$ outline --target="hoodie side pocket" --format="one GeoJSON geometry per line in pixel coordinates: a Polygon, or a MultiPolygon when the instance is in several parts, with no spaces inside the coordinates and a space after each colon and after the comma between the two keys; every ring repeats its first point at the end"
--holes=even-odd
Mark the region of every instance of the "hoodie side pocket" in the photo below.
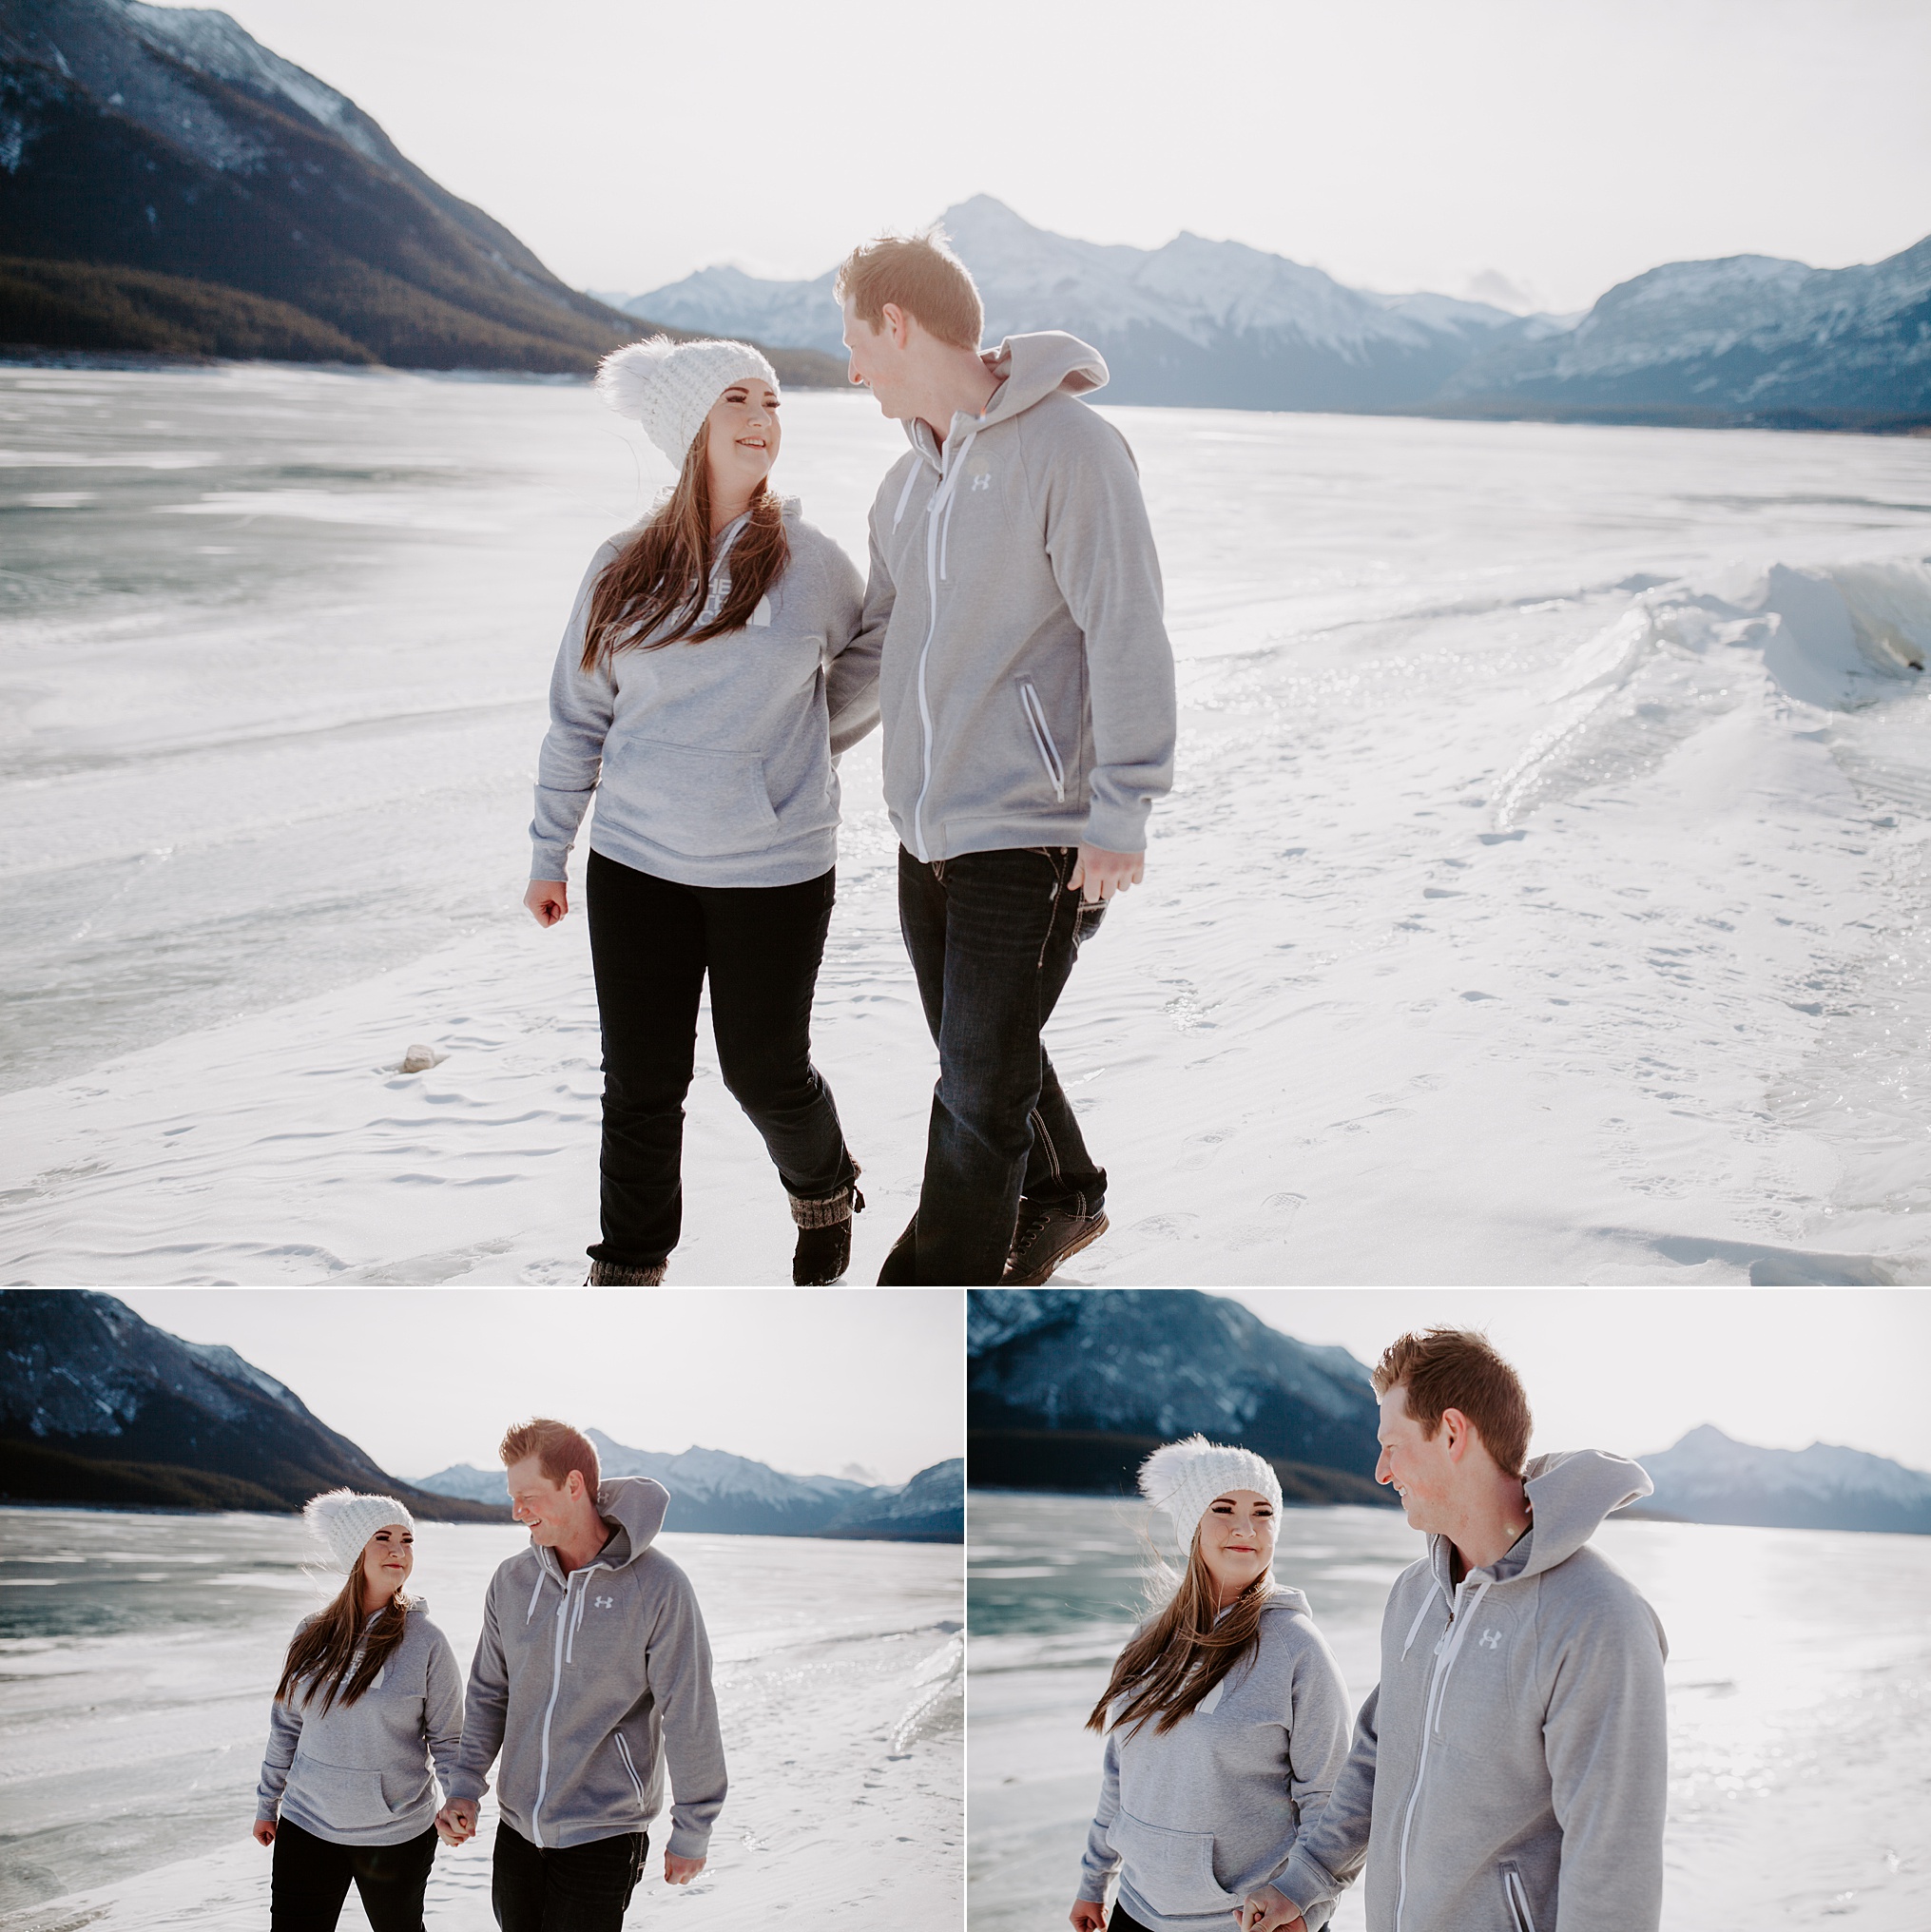
{"type": "Polygon", "coordinates": [[[1051,730],[1044,707],[1033,680],[1019,677],[1015,682],[1023,712],[1036,750],[1058,802],[1064,803],[1066,795],[1066,773],[1051,730]]]}
{"type": "Polygon", "coordinates": [[[1500,1864],[1498,1868],[1511,1932],[1535,1932],[1535,1926],[1525,1885],[1521,1878],[1518,1865],[1511,1861],[1500,1864]]]}
{"type": "Polygon", "coordinates": [[[630,1751],[620,1730],[611,1734],[617,1749],[635,1793],[639,1810],[644,1808],[646,1800],[644,1787],[638,1776],[630,1751]]]}

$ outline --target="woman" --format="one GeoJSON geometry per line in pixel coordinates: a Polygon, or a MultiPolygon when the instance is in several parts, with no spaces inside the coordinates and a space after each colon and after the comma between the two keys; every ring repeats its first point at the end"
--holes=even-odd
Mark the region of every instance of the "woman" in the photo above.
{"type": "Polygon", "coordinates": [[[1139,1472],[1142,1495],[1170,1515],[1188,1556],[1184,1576],[1124,1648],[1088,1726],[1107,1735],[1102,1790],[1070,1921],[1076,1932],[1102,1932],[1107,1881],[1120,1874],[1110,1932],[1229,1932],[1229,1916],[1249,1916],[1249,1898],[1286,1864],[1300,1826],[1317,1816],[1348,1753],[1349,1721],[1345,1685],[1300,1592],[1276,1584],[1271,1569],[1282,1493],[1272,1467],[1259,1455],[1195,1437],[1156,1450],[1139,1472]]]}
{"type": "Polygon", "coordinates": [[[420,1601],[403,1594],[413,1567],[413,1519],[399,1501],[341,1489],[314,1497],[303,1510],[311,1530],[347,1577],[330,1606],[297,1627],[275,1695],[269,1741],[258,1789],[257,1842],[273,1847],[272,1932],[333,1932],[352,1879],[373,1932],[422,1932],[424,1891],[435,1850],[436,1775],[446,1787],[455,1765],[463,1706],[462,1680],[450,1645],[420,1601]]]}
{"type": "Polygon", "coordinates": [[[604,1053],[600,1243],[590,1247],[590,1285],[656,1285],[680,1236],[683,1105],[692,1075],[699,998],[707,974],[722,1076],[761,1133],[786,1189],[798,1232],[793,1283],[830,1285],[848,1267],[852,1214],[863,1205],[831,1093],[810,1058],[809,1013],[834,900],[839,787],[832,759],[877,722],[876,651],[847,652],[861,622],[862,586],[849,558],[766,486],[781,445],[777,378],[763,355],[741,342],[655,339],[608,357],[597,384],[613,410],[635,417],[680,471],[675,488],[647,520],[600,548],[579,592],[557,658],[536,788],[532,876],[524,903],[545,927],[567,916],[566,859],[593,790],[597,801],[585,878],[604,1053]]]}

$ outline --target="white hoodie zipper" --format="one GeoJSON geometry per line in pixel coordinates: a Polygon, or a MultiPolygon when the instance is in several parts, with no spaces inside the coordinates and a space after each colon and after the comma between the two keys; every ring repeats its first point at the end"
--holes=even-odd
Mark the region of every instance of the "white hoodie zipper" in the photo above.
{"type": "MultiPolygon", "coordinates": [[[[1393,1932],[1400,1932],[1406,1891],[1408,1849],[1412,1822],[1422,1789],[1432,1741],[1439,1732],[1439,1715],[1448,1679],[1475,1611],[1495,1579],[1485,1575],[1463,1603],[1469,1578],[1458,1585],[1449,1606],[1450,1621],[1434,1647],[1434,1662],[1424,1711],[1424,1728],[1413,1789],[1403,1816],[1399,1861],[1399,1886],[1393,1932]]],[[[1432,1586],[1428,1601],[1432,1601],[1438,1584],[1432,1586]]]]}
{"type": "Polygon", "coordinates": [[[956,431],[941,454],[938,483],[927,507],[926,550],[929,615],[928,628],[917,665],[917,689],[923,734],[923,779],[914,811],[913,848],[920,862],[930,862],[922,823],[922,810],[933,779],[934,729],[926,684],[926,669],[938,616],[938,587],[944,576],[941,521],[948,527],[958,476],[977,433],[975,428],[960,438],[956,431]]]}
{"type": "MultiPolygon", "coordinates": [[[[552,1688],[544,1714],[540,1743],[539,1786],[531,1817],[531,1833],[536,1845],[542,1846],[540,1817],[547,1794],[550,1765],[551,1718],[560,1694],[563,1667],[573,1659],[573,1635],[582,1619],[589,1594],[588,1579],[593,1573],[610,1567],[598,1561],[563,1576],[564,1597],[557,1611],[552,1660],[552,1688]],[[580,1577],[585,1587],[577,1593],[572,1614],[572,1590],[580,1577]]],[[[540,1555],[537,1592],[547,1572],[540,1555]]],[[[537,1594],[533,1591],[530,1607],[533,1611],[537,1594]]]]}
{"type": "Polygon", "coordinates": [[[1032,680],[1023,678],[1016,681],[1023,709],[1049,781],[1052,784],[1056,802],[1064,803],[1067,774],[1054,744],[1041,700],[1032,680]]]}

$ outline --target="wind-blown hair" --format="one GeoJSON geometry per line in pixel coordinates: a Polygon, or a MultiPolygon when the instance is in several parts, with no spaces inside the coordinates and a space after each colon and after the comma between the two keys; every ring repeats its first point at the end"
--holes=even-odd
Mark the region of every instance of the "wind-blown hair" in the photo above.
{"type": "Polygon", "coordinates": [[[341,1589],[327,1607],[302,1623],[292,1639],[275,1693],[275,1702],[298,1702],[305,1709],[319,1690],[324,1694],[320,1713],[325,1716],[333,1705],[353,1706],[365,1691],[406,1634],[407,1616],[415,1600],[399,1591],[365,1630],[361,1600],[364,1568],[359,1555],[341,1589]]]}
{"type": "Polygon", "coordinates": [[[729,550],[729,591],[721,609],[702,625],[714,560],[706,425],[692,441],[672,493],[597,578],[587,619],[581,667],[588,674],[627,647],[660,648],[679,641],[693,645],[743,628],[788,563],[790,552],[781,501],[763,481],[751,500],[748,520],[729,550]]]}
{"type": "Polygon", "coordinates": [[[1157,1717],[1156,1735],[1170,1731],[1231,1671],[1259,1649],[1262,1615],[1274,1588],[1271,1569],[1263,1572],[1222,1614],[1218,1609],[1218,1589],[1206,1564],[1196,1528],[1185,1571],[1171,1594],[1134,1633],[1115,1662],[1108,1686],[1087,1720],[1087,1729],[1102,1733],[1116,1727],[1135,1730],[1157,1717]],[[1109,1716],[1112,1706],[1125,1699],[1117,1716],[1109,1716]]]}

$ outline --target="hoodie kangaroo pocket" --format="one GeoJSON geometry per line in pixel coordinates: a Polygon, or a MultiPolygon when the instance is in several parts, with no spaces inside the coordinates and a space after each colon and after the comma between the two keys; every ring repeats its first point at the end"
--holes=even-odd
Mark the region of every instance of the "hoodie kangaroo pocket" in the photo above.
{"type": "Polygon", "coordinates": [[[765,848],[779,823],[768,794],[762,759],[755,754],[629,738],[611,754],[608,747],[600,785],[620,822],[660,847],[694,856],[724,856],[765,848]]]}
{"type": "Polygon", "coordinates": [[[333,1827],[347,1832],[388,1825],[396,1812],[385,1794],[383,1778],[379,1770],[333,1766],[299,1756],[292,1768],[288,1785],[333,1827]]]}
{"type": "Polygon", "coordinates": [[[1535,1924],[1525,1885],[1516,1864],[1509,1861],[1498,1865],[1510,1932],[1535,1932],[1535,1924]]]}
{"type": "Polygon", "coordinates": [[[1123,1880],[1146,1904],[1162,1917],[1184,1917],[1231,1910],[1241,1903],[1219,1884],[1212,1866],[1213,1835],[1207,1833],[1181,1832],[1152,1826],[1123,1810],[1109,1828],[1109,1840],[1123,1861],[1123,1880]]]}
{"type": "Polygon", "coordinates": [[[1067,775],[1042,702],[1033,679],[1020,677],[1014,681],[1028,732],[1056,802],[1065,802],[1067,792],[1067,775]]]}

